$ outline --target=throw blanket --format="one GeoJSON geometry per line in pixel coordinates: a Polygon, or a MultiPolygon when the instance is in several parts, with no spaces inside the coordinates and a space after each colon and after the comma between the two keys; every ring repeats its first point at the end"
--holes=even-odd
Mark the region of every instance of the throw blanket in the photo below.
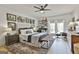
{"type": "Polygon", "coordinates": [[[39,41],[40,43],[42,38],[43,39],[46,35],[47,37],[47,33],[45,32],[41,32],[43,33],[39,33],[35,35],[32,35],[32,43],[36,44],[34,43],[38,44],[39,41]]]}
{"type": "Polygon", "coordinates": [[[40,33],[36,32],[38,33],[25,34],[21,34],[20,37],[21,38],[24,40],[25,40],[30,43],[36,43],[40,42],[42,38],[43,38],[48,34],[45,32],[40,33]]]}
{"type": "Polygon", "coordinates": [[[31,39],[32,35],[29,35],[28,38],[27,42],[30,42],[31,44],[31,39]]]}
{"type": "Polygon", "coordinates": [[[28,40],[26,41],[31,43],[32,37],[31,39],[32,35],[35,35],[39,33],[33,33],[29,35],[28,36],[28,40]]]}
{"type": "Polygon", "coordinates": [[[39,37],[39,42],[42,42],[42,39],[46,37],[48,34],[45,34],[39,37]]]}
{"type": "MultiPolygon", "coordinates": [[[[28,35],[28,38],[27,42],[30,42],[31,44],[32,36],[32,35],[36,35],[37,34],[35,34],[28,35]]],[[[43,42],[40,40],[47,36],[47,34],[42,35],[40,36],[38,41],[41,42],[43,42]]]]}

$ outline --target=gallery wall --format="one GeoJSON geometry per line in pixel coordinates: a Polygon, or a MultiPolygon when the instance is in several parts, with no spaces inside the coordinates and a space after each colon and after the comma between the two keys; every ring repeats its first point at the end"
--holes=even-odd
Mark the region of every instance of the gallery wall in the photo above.
{"type": "MultiPolygon", "coordinates": [[[[0,7],[0,26],[7,27],[7,24],[6,13],[9,13],[21,16],[31,18],[37,20],[35,18],[31,17],[26,14],[26,15],[20,13],[14,12],[16,11],[8,8],[0,7]]],[[[30,26],[31,25],[25,24],[26,26],[30,26]]],[[[36,20],[35,23],[36,25],[36,20]]]]}

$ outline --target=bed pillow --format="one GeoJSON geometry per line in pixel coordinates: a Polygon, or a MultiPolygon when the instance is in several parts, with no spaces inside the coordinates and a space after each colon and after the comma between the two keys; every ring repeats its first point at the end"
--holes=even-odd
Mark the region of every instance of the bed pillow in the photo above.
{"type": "Polygon", "coordinates": [[[21,30],[21,34],[26,34],[26,30],[21,30]]]}
{"type": "Polygon", "coordinates": [[[33,33],[30,31],[26,31],[26,34],[33,33]]]}
{"type": "Polygon", "coordinates": [[[33,33],[33,30],[31,29],[24,29],[26,30],[21,30],[21,34],[26,34],[33,33]]]}
{"type": "Polygon", "coordinates": [[[27,31],[26,29],[26,34],[33,33],[33,30],[32,29],[28,29],[27,31]]]}

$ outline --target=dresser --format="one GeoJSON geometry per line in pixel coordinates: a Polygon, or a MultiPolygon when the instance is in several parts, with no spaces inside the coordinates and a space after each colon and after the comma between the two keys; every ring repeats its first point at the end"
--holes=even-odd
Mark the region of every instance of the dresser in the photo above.
{"type": "Polygon", "coordinates": [[[6,46],[19,42],[19,35],[17,34],[13,34],[15,35],[6,35],[5,38],[5,45],[8,45],[6,46]]]}
{"type": "Polygon", "coordinates": [[[79,34],[73,34],[75,35],[71,35],[71,50],[73,54],[74,52],[74,44],[79,43],[79,34]]]}

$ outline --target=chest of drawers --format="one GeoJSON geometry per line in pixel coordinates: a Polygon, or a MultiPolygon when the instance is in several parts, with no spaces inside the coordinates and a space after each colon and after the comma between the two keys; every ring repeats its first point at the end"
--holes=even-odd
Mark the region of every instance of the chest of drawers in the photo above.
{"type": "Polygon", "coordinates": [[[74,44],[79,43],[79,35],[71,35],[71,50],[73,54],[74,52],[74,44]]]}
{"type": "Polygon", "coordinates": [[[9,45],[19,42],[19,35],[15,34],[16,35],[6,35],[5,38],[5,44],[8,45],[9,45]]]}

